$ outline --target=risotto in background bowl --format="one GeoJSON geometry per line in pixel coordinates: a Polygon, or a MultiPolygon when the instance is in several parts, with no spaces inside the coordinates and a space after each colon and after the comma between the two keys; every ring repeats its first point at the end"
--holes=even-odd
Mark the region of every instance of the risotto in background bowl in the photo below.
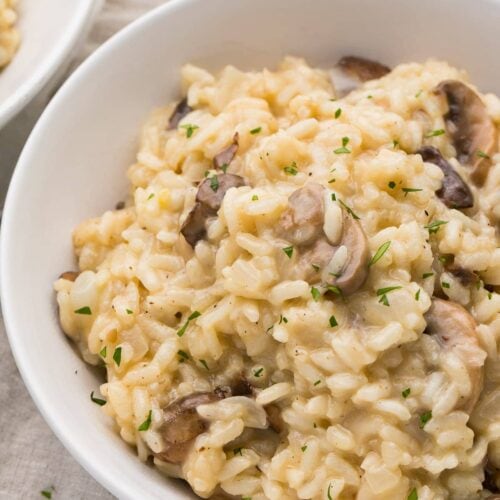
{"type": "Polygon", "coordinates": [[[232,3],[175,2],[154,11],[111,40],[76,72],[47,109],[24,150],[7,199],[1,251],[2,303],[12,349],[31,394],[57,435],[89,471],[119,498],[186,498],[188,488],[164,476],[183,478],[199,497],[230,495],[237,498],[392,499],[486,498],[498,490],[498,359],[500,260],[498,244],[499,146],[500,103],[495,48],[483,41],[493,35],[500,10],[498,3],[461,4],[460,16],[445,2],[422,3],[416,10],[395,2],[359,7],[356,2],[301,2],[232,3]],[[482,45],[470,26],[481,19],[482,45]],[[387,17],[401,22],[386,26],[387,17]]]}
{"type": "Polygon", "coordinates": [[[46,0],[42,2],[38,0],[0,0],[0,128],[27,104],[43,87],[66,60],[88,26],[95,9],[101,4],[101,0],[46,0]]]}

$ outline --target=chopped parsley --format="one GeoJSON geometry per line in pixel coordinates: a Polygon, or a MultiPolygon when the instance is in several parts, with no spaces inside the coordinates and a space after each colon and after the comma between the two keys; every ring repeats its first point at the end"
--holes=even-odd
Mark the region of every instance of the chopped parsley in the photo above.
{"type": "Polygon", "coordinates": [[[329,180],[328,183],[333,183],[337,181],[335,180],[337,179],[333,178],[329,180]]]}
{"type": "Polygon", "coordinates": [[[402,397],[406,399],[410,394],[411,393],[411,389],[410,388],[406,388],[406,389],[402,391],[402,397]]]}
{"type": "Polygon", "coordinates": [[[493,296],[492,292],[488,292],[487,297],[488,295],[488,300],[491,300],[492,298],[492,294],[493,296]]]}
{"type": "Polygon", "coordinates": [[[335,119],[337,119],[341,116],[342,110],[343,109],[339,108],[336,111],[334,117],[335,115],[335,119]]]}
{"type": "Polygon", "coordinates": [[[224,174],[226,173],[229,165],[226,163],[225,163],[220,167],[224,174]]]}
{"type": "Polygon", "coordinates": [[[181,361],[187,360],[189,359],[189,355],[184,351],[179,349],[178,354],[181,359],[181,361]]]}
{"type": "Polygon", "coordinates": [[[133,314],[133,311],[132,310],[127,308],[126,311],[127,314],[129,315],[133,314]]]}
{"type": "Polygon", "coordinates": [[[293,176],[297,175],[298,171],[296,162],[294,161],[289,165],[284,167],[284,171],[287,175],[291,175],[293,176]]]}
{"type": "Polygon", "coordinates": [[[105,358],[107,354],[107,346],[104,346],[100,352],[99,353],[101,357],[105,358]]]}
{"type": "Polygon", "coordinates": [[[331,195],[331,199],[332,201],[336,201],[336,197],[335,193],[332,193],[331,195]]]}
{"type": "Polygon", "coordinates": [[[423,272],[422,279],[426,279],[433,276],[434,274],[433,272],[427,272],[429,273],[424,273],[423,272]]]}
{"type": "Polygon", "coordinates": [[[450,288],[450,284],[447,282],[442,282],[441,285],[444,288],[450,289],[448,288],[450,288]]]}
{"type": "Polygon", "coordinates": [[[394,189],[396,187],[396,183],[394,181],[390,181],[388,184],[388,186],[390,189],[394,189]]]}
{"type": "Polygon", "coordinates": [[[402,190],[405,194],[405,197],[410,193],[423,191],[423,189],[419,188],[402,188],[402,190]]]}
{"type": "Polygon", "coordinates": [[[481,158],[488,159],[490,159],[490,156],[484,152],[480,150],[479,149],[476,153],[477,156],[481,158]]]}
{"type": "Polygon", "coordinates": [[[199,128],[199,126],[192,124],[185,124],[180,126],[186,130],[186,137],[189,138],[193,135],[194,131],[199,128]]]}
{"type": "Polygon", "coordinates": [[[50,499],[52,498],[52,494],[55,489],[52,485],[51,487],[44,490],[40,491],[41,496],[50,499]]]}
{"type": "Polygon", "coordinates": [[[120,367],[121,361],[122,347],[117,347],[114,352],[113,355],[113,359],[118,367],[119,365],[120,367]]]}
{"type": "Polygon", "coordinates": [[[370,267],[371,266],[381,259],[382,257],[386,252],[389,248],[391,244],[391,241],[388,241],[384,243],[379,247],[374,255],[369,262],[368,266],[370,267]]]}
{"type": "Polygon", "coordinates": [[[190,322],[195,319],[202,315],[199,311],[194,311],[188,318],[187,320],[181,328],[177,331],[177,336],[182,337],[186,331],[187,328],[190,322]]]}
{"type": "Polygon", "coordinates": [[[334,315],[331,315],[329,321],[330,327],[333,327],[338,326],[338,323],[334,315]]]}
{"type": "Polygon", "coordinates": [[[333,500],[331,495],[331,491],[332,485],[331,482],[328,487],[327,494],[327,496],[328,500],[333,500]]]}
{"type": "Polygon", "coordinates": [[[444,129],[436,129],[425,134],[424,136],[425,138],[429,138],[438,136],[446,134],[444,129]]]}
{"type": "Polygon", "coordinates": [[[258,378],[263,374],[261,373],[265,370],[264,369],[263,367],[259,368],[258,370],[254,371],[254,376],[258,378]]]}
{"type": "Polygon", "coordinates": [[[394,141],[393,139],[393,148],[395,149],[399,147],[399,141],[395,139],[394,141]]]}
{"type": "Polygon", "coordinates": [[[338,148],[333,151],[335,154],[348,154],[352,152],[346,147],[349,142],[350,139],[347,137],[343,137],[342,140],[342,147],[340,147],[338,148]]]}
{"type": "Polygon", "coordinates": [[[407,500],[418,500],[417,488],[413,488],[409,494],[407,498],[407,500]]]}
{"type": "Polygon", "coordinates": [[[354,213],[354,211],[347,205],[341,200],[339,199],[338,201],[355,220],[360,220],[360,217],[354,213]]]}
{"type": "Polygon", "coordinates": [[[316,386],[320,384],[321,382],[321,380],[316,380],[318,381],[315,381],[313,385],[316,386]]]}
{"type": "Polygon", "coordinates": [[[258,195],[256,195],[254,194],[251,199],[253,200],[251,201],[257,201],[259,199],[258,195]]]}
{"type": "Polygon", "coordinates": [[[423,91],[421,88],[415,95],[415,98],[419,98],[421,95],[423,91]]]}
{"type": "Polygon", "coordinates": [[[207,371],[209,371],[209,367],[207,363],[204,359],[200,359],[199,361],[204,367],[207,371]]]}
{"type": "Polygon", "coordinates": [[[216,193],[219,187],[219,181],[217,176],[215,175],[210,178],[210,185],[211,189],[216,193]]]}
{"type": "Polygon", "coordinates": [[[289,247],[282,248],[283,252],[291,259],[293,254],[293,250],[294,250],[293,246],[289,246],[289,247]]]}
{"type": "Polygon", "coordinates": [[[148,201],[152,199],[155,195],[154,193],[151,193],[148,197],[147,199],[148,201]]]}
{"type": "Polygon", "coordinates": [[[318,301],[320,299],[321,295],[320,291],[315,287],[311,287],[310,291],[313,299],[314,301],[318,301]]]}
{"type": "Polygon", "coordinates": [[[279,324],[284,323],[288,323],[288,319],[282,315],[280,315],[279,324]]]}
{"type": "Polygon", "coordinates": [[[428,228],[429,234],[433,234],[437,233],[440,227],[440,226],[444,225],[448,223],[448,221],[436,220],[425,226],[423,227],[427,230],[428,228]]]}
{"type": "Polygon", "coordinates": [[[106,404],[106,400],[105,400],[98,398],[94,397],[94,391],[92,391],[90,395],[90,397],[91,401],[100,406],[104,406],[106,404]]]}
{"type": "Polygon", "coordinates": [[[149,429],[151,424],[152,418],[152,410],[150,410],[146,419],[144,422],[142,422],[138,428],[139,431],[145,431],[149,429]]]}
{"type": "Polygon", "coordinates": [[[419,301],[419,300],[421,289],[419,288],[415,295],[415,300],[418,301],[419,301]]]}
{"type": "Polygon", "coordinates": [[[341,296],[343,295],[341,289],[338,287],[334,285],[327,285],[327,290],[332,292],[336,294],[337,295],[341,296]]]}
{"type": "Polygon", "coordinates": [[[307,445],[305,445],[301,447],[301,451],[304,452],[307,450],[307,445]]]}
{"type": "Polygon", "coordinates": [[[315,264],[311,264],[311,265],[316,272],[318,272],[320,270],[320,266],[315,264]]]}
{"type": "Polygon", "coordinates": [[[432,411],[427,411],[420,415],[420,421],[419,426],[422,430],[424,428],[426,424],[432,417],[432,411]]]}
{"type": "Polygon", "coordinates": [[[253,128],[255,129],[250,130],[250,134],[254,135],[260,133],[262,129],[262,127],[258,126],[260,127],[253,128]]]}
{"type": "Polygon", "coordinates": [[[74,311],[74,313],[78,314],[87,315],[91,315],[92,313],[91,308],[88,306],[84,306],[74,311]]]}
{"type": "Polygon", "coordinates": [[[387,296],[388,293],[395,290],[403,288],[400,286],[393,286],[391,287],[387,287],[379,289],[376,291],[376,295],[380,297],[379,302],[380,303],[381,303],[385,306],[390,306],[387,296]]]}

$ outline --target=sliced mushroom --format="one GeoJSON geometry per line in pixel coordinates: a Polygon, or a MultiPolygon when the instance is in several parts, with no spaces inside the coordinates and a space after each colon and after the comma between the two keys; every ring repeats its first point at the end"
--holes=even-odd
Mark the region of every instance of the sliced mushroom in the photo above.
{"type": "Polygon", "coordinates": [[[368,273],[368,266],[370,255],[366,236],[362,228],[360,223],[343,210],[343,226],[342,239],[338,248],[337,253],[343,247],[347,250],[344,264],[329,283],[338,287],[344,295],[350,295],[360,288],[366,280],[368,273]]]}
{"type": "Polygon", "coordinates": [[[181,120],[188,114],[193,110],[188,104],[187,97],[185,97],[179,102],[173,111],[169,119],[168,130],[176,129],[181,120]]]}
{"type": "Polygon", "coordinates": [[[322,277],[322,272],[328,265],[332,259],[336,251],[336,247],[332,246],[325,238],[321,237],[311,246],[301,254],[296,269],[296,278],[312,283],[321,281],[322,277]]]}
{"type": "Polygon", "coordinates": [[[459,266],[454,264],[450,264],[452,265],[446,266],[446,270],[458,279],[460,283],[464,286],[470,286],[478,282],[479,279],[478,275],[468,269],[459,266]]]}
{"type": "Polygon", "coordinates": [[[354,56],[346,56],[341,58],[335,67],[331,71],[331,78],[338,97],[342,97],[353,90],[359,87],[361,83],[370,80],[380,78],[391,71],[388,67],[378,62],[367,59],[354,56]]]}
{"type": "Polygon", "coordinates": [[[496,495],[487,496],[488,500],[496,499],[500,499],[500,495],[496,493],[500,493],[500,471],[491,465],[491,463],[487,462],[484,470],[485,474],[485,478],[483,482],[483,488],[496,495]]]}
{"type": "Polygon", "coordinates": [[[454,80],[447,80],[440,83],[436,89],[436,93],[446,96],[449,110],[445,117],[447,130],[451,137],[457,152],[459,161],[471,167],[471,179],[478,185],[482,185],[486,179],[491,162],[490,157],[496,150],[496,129],[481,99],[472,89],[462,82],[454,80]]]}
{"type": "Polygon", "coordinates": [[[197,406],[213,403],[223,398],[215,393],[197,393],[189,395],[170,404],[164,411],[164,421],[160,428],[160,432],[164,441],[165,447],[161,452],[156,454],[156,457],[164,461],[176,464],[182,463],[186,457],[192,445],[195,438],[207,430],[207,424],[199,415],[196,410],[197,406]]]}
{"type": "Polygon", "coordinates": [[[223,198],[228,190],[233,187],[239,187],[245,185],[244,179],[238,175],[230,174],[217,174],[215,183],[212,177],[205,179],[199,186],[194,207],[188,215],[181,228],[181,232],[189,244],[194,248],[197,242],[206,236],[206,220],[210,217],[216,215],[221,206],[223,198]]]}
{"type": "Polygon", "coordinates": [[[442,186],[436,193],[447,207],[459,209],[472,207],[474,203],[472,192],[468,186],[448,161],[444,159],[440,152],[437,148],[430,146],[425,146],[416,152],[421,155],[424,162],[433,163],[441,169],[444,175],[442,186]]]}
{"type": "Polygon", "coordinates": [[[239,144],[239,135],[237,131],[233,137],[232,143],[226,148],[215,156],[213,160],[213,165],[215,169],[223,169],[228,167],[231,162],[234,158],[238,150],[239,144]]]}
{"type": "Polygon", "coordinates": [[[79,276],[80,272],[74,271],[65,271],[67,272],[63,272],[59,277],[61,279],[63,279],[74,282],[78,276],[79,276]]]}
{"type": "Polygon", "coordinates": [[[296,245],[307,245],[312,243],[322,234],[324,219],[324,187],[316,183],[309,183],[293,192],[288,201],[289,205],[281,217],[278,224],[278,233],[287,240],[296,245]]]}
{"type": "Polygon", "coordinates": [[[470,414],[475,406],[481,392],[483,384],[483,367],[486,354],[480,347],[477,336],[475,319],[462,306],[454,302],[434,298],[431,307],[425,315],[427,324],[426,333],[433,335],[445,353],[452,352],[464,362],[468,370],[471,384],[471,394],[459,404],[458,408],[470,414]]]}

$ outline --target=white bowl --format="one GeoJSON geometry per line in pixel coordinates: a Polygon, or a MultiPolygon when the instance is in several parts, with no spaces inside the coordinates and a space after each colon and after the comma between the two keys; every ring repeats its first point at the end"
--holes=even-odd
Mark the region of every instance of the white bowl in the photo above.
{"type": "Polygon", "coordinates": [[[361,55],[394,65],[400,62],[437,57],[467,69],[483,91],[500,91],[498,26],[500,18],[500,3],[492,0],[422,0],[418,2],[345,0],[177,0],[164,5],[122,31],[86,61],[57,94],[35,128],[20,159],[7,197],[2,228],[1,255],[2,305],[11,345],[22,375],[38,407],[59,438],[82,465],[117,497],[126,499],[185,498],[188,493],[179,483],[164,478],[153,468],[139,462],[133,450],[122,442],[98,407],[90,402],[89,395],[101,381],[82,361],[62,333],[58,323],[52,283],[62,270],[74,268],[70,234],[77,222],[110,208],[128,192],[124,173],[134,156],[139,127],[152,108],[179,97],[179,68],[187,60],[214,68],[230,63],[246,68],[273,65],[285,54],[303,55],[312,63],[326,65],[347,54],[361,55]]]}
{"type": "Polygon", "coordinates": [[[18,20],[17,27],[21,35],[21,44],[11,63],[0,73],[0,128],[5,124],[31,100],[44,86],[65,61],[88,27],[96,8],[101,4],[101,0],[19,0],[18,7],[18,20]]]}

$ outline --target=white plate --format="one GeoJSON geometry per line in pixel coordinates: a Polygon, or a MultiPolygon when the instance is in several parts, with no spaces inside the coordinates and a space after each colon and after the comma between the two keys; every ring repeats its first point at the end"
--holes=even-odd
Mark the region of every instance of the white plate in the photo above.
{"type": "Polygon", "coordinates": [[[57,70],[67,59],[70,53],[86,30],[96,8],[101,4],[103,0],[19,0],[18,7],[18,20],[17,27],[21,34],[21,44],[11,63],[0,73],[0,128],[5,124],[31,100],[43,87],[57,70]]]}
{"type": "Polygon", "coordinates": [[[435,56],[467,69],[483,91],[500,91],[499,43],[500,3],[492,0],[422,0],[415,2],[396,0],[373,1],[361,0],[179,0],[166,4],[122,31],[93,55],[77,70],[55,97],[34,130],[19,161],[6,201],[1,244],[2,305],[11,345],[23,378],[41,412],[64,444],[88,471],[115,495],[124,499],[185,499],[188,491],[137,460],[134,450],[123,443],[99,408],[88,399],[101,380],[84,364],[59,329],[52,283],[61,271],[74,268],[70,234],[76,223],[112,207],[128,191],[124,172],[134,156],[139,127],[151,109],[179,96],[179,67],[188,60],[215,68],[230,62],[244,68],[275,65],[284,54],[304,55],[314,64],[331,64],[341,55],[354,54],[374,58],[391,65],[435,56]]]}

